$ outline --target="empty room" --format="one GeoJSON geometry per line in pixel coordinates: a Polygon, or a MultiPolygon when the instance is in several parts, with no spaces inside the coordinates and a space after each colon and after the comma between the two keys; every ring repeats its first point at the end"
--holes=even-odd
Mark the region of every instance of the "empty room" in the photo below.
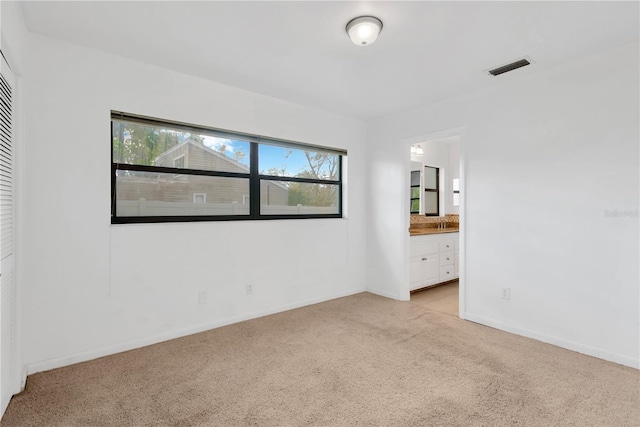
{"type": "Polygon", "coordinates": [[[0,426],[513,426],[640,426],[640,54],[639,2],[351,2],[307,1],[1,1],[0,10],[0,426]]]}

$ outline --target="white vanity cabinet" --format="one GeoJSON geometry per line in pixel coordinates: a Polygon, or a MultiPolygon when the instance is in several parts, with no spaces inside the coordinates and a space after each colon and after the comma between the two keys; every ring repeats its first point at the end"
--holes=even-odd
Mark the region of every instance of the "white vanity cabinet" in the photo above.
{"type": "Polygon", "coordinates": [[[459,272],[458,265],[459,261],[458,242],[459,233],[445,233],[426,235],[410,236],[410,289],[414,290],[455,279],[459,276],[459,272]]]}

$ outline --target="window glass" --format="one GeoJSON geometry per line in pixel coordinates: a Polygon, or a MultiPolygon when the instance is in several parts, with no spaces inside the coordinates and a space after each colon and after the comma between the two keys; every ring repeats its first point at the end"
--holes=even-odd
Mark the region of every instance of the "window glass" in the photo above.
{"type": "Polygon", "coordinates": [[[335,214],[339,213],[339,189],[338,185],[279,181],[261,180],[261,215],[268,215],[281,214],[285,215],[306,214],[335,214]]]}
{"type": "Polygon", "coordinates": [[[420,186],[420,171],[411,171],[411,186],[420,186]]]}
{"type": "Polygon", "coordinates": [[[439,207],[439,168],[426,166],[424,168],[424,200],[423,204],[424,210],[424,214],[428,216],[438,216],[440,212],[439,207]]]}
{"type": "Polygon", "coordinates": [[[424,207],[426,215],[438,215],[438,192],[424,192],[424,207]]]}
{"type": "Polygon", "coordinates": [[[412,199],[411,202],[411,213],[419,213],[419,206],[420,200],[418,199],[412,199]]]}
{"type": "Polygon", "coordinates": [[[160,127],[123,121],[113,120],[113,158],[115,163],[138,165],[180,168],[245,173],[249,173],[250,143],[246,141],[222,138],[205,134],[173,129],[169,127],[160,127]]]}
{"type": "Polygon", "coordinates": [[[340,156],[332,153],[315,150],[300,149],[282,146],[259,144],[259,170],[261,175],[269,175],[273,176],[305,178],[327,180],[335,181],[339,179],[339,164],[340,156]]]}
{"type": "Polygon", "coordinates": [[[244,196],[249,194],[249,179],[243,178],[231,178],[211,176],[182,175],[124,170],[118,170],[116,176],[117,193],[116,206],[118,216],[207,216],[230,215],[250,215],[249,205],[244,202],[244,196]]]}
{"type": "Polygon", "coordinates": [[[425,166],[424,171],[424,189],[437,189],[438,185],[438,168],[433,167],[425,166]]]}
{"type": "Polygon", "coordinates": [[[453,206],[457,208],[460,204],[460,187],[459,178],[455,178],[454,177],[452,187],[453,185],[453,206]]]}

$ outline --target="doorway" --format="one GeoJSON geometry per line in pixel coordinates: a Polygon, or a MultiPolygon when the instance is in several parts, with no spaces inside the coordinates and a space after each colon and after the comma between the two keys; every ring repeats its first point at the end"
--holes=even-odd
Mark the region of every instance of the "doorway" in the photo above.
{"type": "Polygon", "coordinates": [[[464,285],[460,279],[460,273],[463,269],[460,255],[463,244],[460,216],[462,212],[461,181],[462,174],[461,133],[452,132],[447,135],[436,135],[411,144],[409,200],[406,200],[410,207],[409,280],[410,301],[430,309],[464,318],[464,285]]]}
{"type": "Polygon", "coordinates": [[[454,281],[417,291],[411,294],[410,301],[413,303],[424,307],[433,310],[458,317],[459,315],[459,279],[454,281]]]}

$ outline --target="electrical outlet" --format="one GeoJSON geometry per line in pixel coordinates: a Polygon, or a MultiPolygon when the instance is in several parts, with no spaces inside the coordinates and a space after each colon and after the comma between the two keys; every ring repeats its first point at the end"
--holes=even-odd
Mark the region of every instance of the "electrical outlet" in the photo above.
{"type": "Polygon", "coordinates": [[[250,295],[253,294],[253,285],[249,283],[247,283],[246,286],[246,295],[250,295]]]}
{"type": "Polygon", "coordinates": [[[207,292],[205,291],[200,291],[198,294],[198,304],[206,304],[207,302],[207,292]]]}
{"type": "Polygon", "coordinates": [[[510,298],[510,288],[502,288],[501,291],[502,299],[509,300],[510,298]]]}

